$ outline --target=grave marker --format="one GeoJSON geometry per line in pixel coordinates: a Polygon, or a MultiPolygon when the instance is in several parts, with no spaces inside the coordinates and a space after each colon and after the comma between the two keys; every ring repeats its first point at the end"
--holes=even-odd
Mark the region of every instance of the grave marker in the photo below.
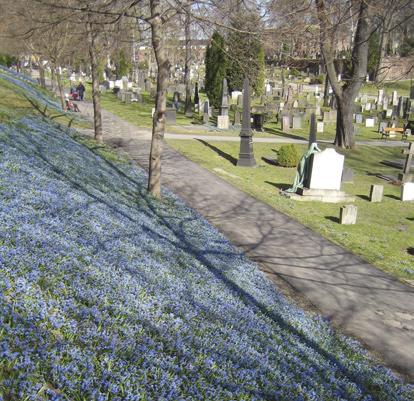
{"type": "Polygon", "coordinates": [[[403,184],[401,188],[401,200],[404,201],[414,201],[414,182],[407,182],[403,184]]]}
{"type": "Polygon", "coordinates": [[[243,111],[242,128],[240,134],[241,139],[240,144],[239,161],[238,159],[237,166],[250,167],[255,166],[256,163],[253,152],[253,146],[251,126],[250,105],[250,91],[249,82],[248,78],[245,78],[243,88],[243,111]]]}
{"type": "Polygon", "coordinates": [[[357,214],[357,206],[353,205],[345,205],[340,208],[340,224],[347,225],[349,225],[356,224],[357,214]]]}
{"type": "Polygon", "coordinates": [[[370,196],[370,201],[373,202],[380,202],[382,201],[383,193],[383,189],[384,189],[383,185],[371,185],[370,196]]]}
{"type": "Polygon", "coordinates": [[[410,172],[411,167],[412,159],[414,155],[414,143],[410,143],[408,149],[403,150],[402,153],[406,155],[407,155],[403,169],[403,172],[399,174],[398,178],[403,184],[412,180],[412,175],[410,172]]]}

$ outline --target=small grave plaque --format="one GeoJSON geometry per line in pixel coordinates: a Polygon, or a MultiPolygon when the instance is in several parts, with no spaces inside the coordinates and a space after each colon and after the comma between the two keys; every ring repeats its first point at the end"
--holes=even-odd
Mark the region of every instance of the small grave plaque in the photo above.
{"type": "Polygon", "coordinates": [[[383,185],[371,185],[370,196],[370,201],[373,202],[380,202],[382,201],[383,193],[383,189],[384,189],[383,185]]]}
{"type": "Polygon", "coordinates": [[[354,224],[356,223],[357,213],[357,206],[353,205],[346,205],[340,208],[340,224],[349,225],[354,224]]]}
{"type": "Polygon", "coordinates": [[[220,129],[227,130],[229,127],[229,116],[227,115],[220,116],[220,114],[217,118],[217,128],[220,129]]]}
{"type": "Polygon", "coordinates": [[[323,133],[324,131],[324,123],[322,122],[317,122],[317,133],[323,133]]]}

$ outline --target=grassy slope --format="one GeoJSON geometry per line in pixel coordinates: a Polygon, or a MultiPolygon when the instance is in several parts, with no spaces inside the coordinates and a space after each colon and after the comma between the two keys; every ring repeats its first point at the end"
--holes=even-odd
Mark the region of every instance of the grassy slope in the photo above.
{"type": "MultiPolygon", "coordinates": [[[[272,144],[255,144],[254,149],[258,167],[251,169],[238,168],[210,148],[197,141],[179,141],[167,140],[171,145],[188,157],[255,197],[282,211],[315,230],[331,240],[346,247],[375,265],[401,279],[414,281],[414,257],[407,252],[408,248],[414,247],[414,203],[399,201],[400,189],[370,174],[376,173],[396,175],[398,171],[380,164],[380,160],[401,158],[401,148],[360,147],[356,150],[346,152],[346,165],[355,170],[354,184],[344,184],[343,188],[347,193],[358,196],[355,203],[358,207],[358,223],[354,226],[343,226],[338,224],[339,205],[316,202],[309,203],[295,202],[279,195],[278,190],[290,186],[295,176],[295,170],[269,165],[262,160],[263,156],[276,157],[279,146],[272,144]],[[384,184],[384,197],[382,203],[372,204],[367,199],[371,184],[384,184]],[[223,174],[223,170],[231,175],[223,174]]],[[[210,141],[210,144],[234,158],[238,159],[239,143],[227,143],[210,141]]]]}

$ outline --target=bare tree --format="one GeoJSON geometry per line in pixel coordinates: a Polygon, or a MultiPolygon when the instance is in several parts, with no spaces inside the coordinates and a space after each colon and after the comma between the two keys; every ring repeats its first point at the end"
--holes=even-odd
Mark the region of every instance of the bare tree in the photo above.
{"type": "Polygon", "coordinates": [[[354,141],[353,108],[354,100],[365,79],[367,74],[368,52],[368,43],[371,33],[369,24],[370,10],[370,5],[364,0],[355,0],[357,26],[353,46],[351,60],[351,66],[348,79],[344,80],[340,83],[337,76],[337,72],[335,68],[335,49],[333,45],[333,39],[337,24],[334,23],[324,0],[315,0],[320,27],[320,41],[322,54],[329,80],[337,100],[338,109],[335,142],[336,146],[344,148],[353,148],[355,143],[354,141]]]}

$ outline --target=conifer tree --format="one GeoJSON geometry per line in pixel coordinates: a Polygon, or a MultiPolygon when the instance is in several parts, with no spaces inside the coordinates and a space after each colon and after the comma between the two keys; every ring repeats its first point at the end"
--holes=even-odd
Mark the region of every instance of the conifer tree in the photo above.
{"type": "Polygon", "coordinates": [[[211,42],[206,51],[205,64],[206,73],[205,78],[205,89],[211,105],[217,108],[221,105],[221,88],[223,79],[226,77],[227,61],[225,50],[225,42],[223,37],[218,32],[214,32],[211,42]]]}
{"type": "Polygon", "coordinates": [[[260,25],[260,18],[256,13],[244,11],[239,11],[232,16],[231,25],[234,29],[230,31],[227,39],[228,55],[229,60],[228,65],[227,74],[230,90],[242,90],[243,86],[244,78],[247,77],[255,95],[262,95],[264,88],[264,80],[265,68],[264,51],[260,36],[251,34],[245,32],[257,32],[260,25]]]}

